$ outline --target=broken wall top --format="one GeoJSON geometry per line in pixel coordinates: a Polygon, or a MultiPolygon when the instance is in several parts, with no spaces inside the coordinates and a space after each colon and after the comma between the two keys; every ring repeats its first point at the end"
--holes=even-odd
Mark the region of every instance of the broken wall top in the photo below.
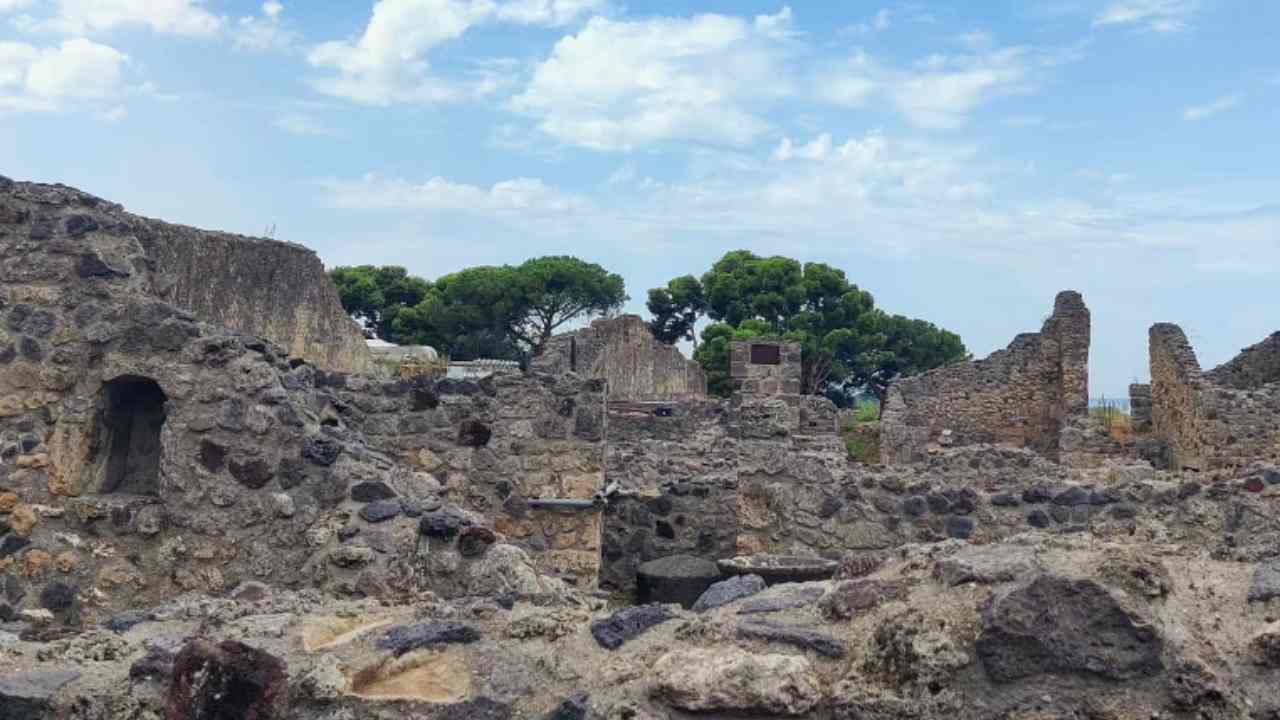
{"type": "MultiPolygon", "coordinates": [[[[127,213],[122,207],[67,186],[12,181],[0,176],[0,224],[7,225],[4,242],[41,243],[52,257],[61,256],[74,263],[74,279],[87,284],[97,279],[130,279],[129,290],[170,303],[213,325],[269,339],[296,355],[323,367],[347,371],[367,371],[373,364],[360,330],[341,307],[336,290],[314,252],[300,245],[175,225],[127,213]]],[[[42,268],[9,268],[5,283],[61,281],[52,265],[42,268]]]]}

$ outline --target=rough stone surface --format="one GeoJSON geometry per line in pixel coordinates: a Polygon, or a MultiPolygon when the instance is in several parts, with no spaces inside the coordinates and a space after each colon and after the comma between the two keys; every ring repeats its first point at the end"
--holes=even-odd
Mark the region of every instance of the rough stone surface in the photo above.
{"type": "Polygon", "coordinates": [[[696,600],[691,609],[697,612],[703,612],[723,606],[754,595],[764,590],[766,586],[764,580],[756,575],[738,575],[713,584],[696,600]]]}
{"type": "Polygon", "coordinates": [[[0,676],[0,720],[28,720],[41,717],[53,710],[53,698],[59,689],[81,676],[79,672],[67,670],[18,673],[10,675],[0,676]]]}
{"type": "Polygon", "coordinates": [[[737,636],[744,639],[791,645],[804,650],[809,650],[830,658],[840,658],[845,656],[846,652],[844,645],[830,635],[807,628],[792,626],[766,620],[752,620],[739,623],[737,627],[737,636]]]}
{"type": "Polygon", "coordinates": [[[641,602],[654,603],[678,603],[689,609],[722,575],[715,562],[688,555],[674,555],[641,564],[637,572],[638,580],[638,596],[641,602]]]}
{"type": "Polygon", "coordinates": [[[1088,356],[1090,340],[1090,315],[1079,293],[1064,290],[1055,300],[1054,310],[1039,333],[1025,333],[1016,337],[1007,348],[981,360],[951,365],[894,382],[889,389],[881,419],[882,455],[886,462],[900,463],[924,460],[927,446],[945,436],[951,445],[999,442],[1035,449],[1051,457],[1058,457],[1062,429],[1070,418],[1085,415],[1088,405],[1088,356]]]}
{"type": "Polygon", "coordinates": [[[1125,609],[1103,586],[1088,580],[1076,580],[1050,575],[1040,575],[1027,584],[996,598],[985,614],[983,631],[976,644],[977,653],[989,675],[997,682],[1005,682],[1049,672],[1090,674],[1114,680],[1122,680],[1154,675],[1162,670],[1161,656],[1163,641],[1154,628],[1125,609]]]}
{"type": "Polygon", "coordinates": [[[676,347],[657,341],[644,320],[637,315],[622,315],[615,318],[598,319],[582,330],[555,336],[545,345],[541,354],[533,362],[534,369],[553,374],[573,372],[583,376],[606,381],[610,400],[669,400],[706,395],[706,377],[700,365],[684,356],[676,347]]]}
{"type": "Polygon", "coordinates": [[[1247,598],[1249,602],[1267,602],[1273,599],[1280,598],[1280,560],[1272,560],[1258,564],[1254,572],[1247,598]]]}
{"type": "Polygon", "coordinates": [[[268,654],[238,642],[228,640],[216,645],[202,640],[192,640],[174,658],[171,683],[166,698],[167,720],[272,720],[285,714],[287,698],[286,663],[268,654]]]}
{"type": "Polygon", "coordinates": [[[694,712],[739,712],[796,717],[805,715],[821,701],[820,684],[809,662],[804,657],[778,654],[750,654],[732,650],[722,651],[698,650],[666,654],[657,660],[653,671],[656,678],[651,692],[654,696],[678,708],[694,712]]]}
{"type": "Polygon", "coordinates": [[[393,628],[385,633],[378,641],[378,647],[391,651],[398,656],[415,650],[452,644],[471,643],[480,639],[480,634],[474,627],[455,622],[429,622],[393,628]]]}
{"type": "Polygon", "coordinates": [[[615,650],[654,627],[675,617],[664,605],[652,604],[627,608],[618,611],[606,618],[591,623],[591,634],[600,646],[609,650],[615,650]]]}

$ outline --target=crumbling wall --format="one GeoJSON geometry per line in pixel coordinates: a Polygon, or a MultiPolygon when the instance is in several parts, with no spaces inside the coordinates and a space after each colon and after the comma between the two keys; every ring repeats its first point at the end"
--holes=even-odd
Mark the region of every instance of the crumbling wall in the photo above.
{"type": "Polygon", "coordinates": [[[286,348],[292,354],[324,367],[349,371],[370,370],[371,360],[361,331],[342,309],[337,292],[315,252],[295,244],[208,231],[162,222],[127,213],[120,206],[67,187],[0,180],[0,193],[15,234],[59,242],[56,231],[64,230],[71,241],[63,250],[76,260],[76,271],[81,279],[137,275],[145,280],[136,287],[213,325],[268,339],[286,348]]]}
{"type": "Polygon", "coordinates": [[[1018,335],[1007,348],[982,360],[960,363],[894,381],[889,390],[882,414],[882,456],[888,463],[921,461],[931,441],[954,445],[997,443],[1030,448],[1056,458],[1062,428],[1069,419],[1088,413],[1088,353],[1090,338],[1090,314],[1078,292],[1066,291],[1058,294],[1052,315],[1046,320],[1040,332],[1018,335]]]}
{"type": "MultiPolygon", "coordinates": [[[[361,376],[323,375],[321,385],[336,385],[340,414],[374,446],[407,469],[420,472],[441,488],[443,496],[482,519],[508,542],[528,551],[539,571],[592,587],[598,574],[601,543],[601,509],[550,509],[529,507],[530,499],[590,500],[604,488],[605,383],[572,375],[553,376],[501,373],[477,380],[418,380],[396,384],[376,384],[361,376]]],[[[460,563],[459,549],[436,553],[428,561],[434,575],[448,575],[460,563]]]]}
{"type": "Polygon", "coordinates": [[[1280,332],[1276,332],[1260,342],[1242,350],[1236,357],[1220,366],[1205,373],[1206,379],[1214,384],[1238,389],[1252,389],[1280,381],[1280,332]]]}
{"type": "Polygon", "coordinates": [[[1130,412],[1130,421],[1133,432],[1141,434],[1150,432],[1152,421],[1152,389],[1150,384],[1144,383],[1134,383],[1129,386],[1130,412]]]}
{"type": "Polygon", "coordinates": [[[593,584],[599,555],[599,510],[551,515],[522,506],[521,499],[541,495],[588,498],[601,487],[604,426],[604,383],[568,376],[496,376],[477,383],[419,377],[390,381],[321,370],[270,341],[211,325],[154,296],[149,254],[133,235],[98,232],[73,206],[45,207],[6,194],[0,197],[0,610],[34,607],[50,596],[109,610],[150,604],[186,592],[222,595],[250,579],[355,596],[500,589],[530,593],[534,581],[518,547],[492,553],[488,548],[507,539],[532,553],[532,566],[593,584]]]}
{"type": "Polygon", "coordinates": [[[687,358],[674,346],[657,341],[645,321],[636,315],[623,315],[618,317],[599,319],[580,330],[555,336],[549,340],[541,353],[531,364],[534,370],[551,374],[575,372],[583,376],[607,381],[610,398],[616,400],[665,400],[704,396],[706,392],[706,376],[699,364],[687,358]]]}
{"type": "Polygon", "coordinates": [[[1253,381],[1267,376],[1269,340],[1247,350],[1238,358],[1210,373],[1202,373],[1195,353],[1181,328],[1168,322],[1151,326],[1149,334],[1153,434],[1168,446],[1171,463],[1175,469],[1219,470],[1243,467],[1253,462],[1280,459],[1280,382],[1252,386],[1253,381]]]}

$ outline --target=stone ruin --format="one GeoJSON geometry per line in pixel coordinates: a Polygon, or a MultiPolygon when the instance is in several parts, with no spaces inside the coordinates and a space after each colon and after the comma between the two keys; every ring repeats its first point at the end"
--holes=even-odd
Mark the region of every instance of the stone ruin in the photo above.
{"type": "Polygon", "coordinates": [[[701,372],[628,316],[555,338],[528,373],[495,373],[479,379],[372,375],[316,259],[296,246],[162,225],[70,188],[0,181],[0,719],[348,718],[686,720],[699,717],[914,718],[1280,718],[1280,467],[1276,463],[1276,336],[1215,371],[1201,373],[1180,330],[1153,327],[1149,430],[1141,447],[1090,430],[1087,409],[1088,312],[1077,293],[1061,293],[1045,328],[984,359],[894,383],[882,426],[886,465],[851,461],[828,400],[800,395],[799,348],[761,340],[732,346],[733,401],[707,397],[701,372]],[[682,604],[630,604],[640,566],[667,568],[682,604]],[[790,566],[827,569],[807,578],[774,573],[790,566]]]}
{"type": "Polygon", "coordinates": [[[706,395],[706,377],[700,365],[684,357],[676,347],[655,340],[645,320],[635,315],[623,315],[618,317],[598,319],[585,328],[552,337],[532,364],[534,371],[557,375],[573,373],[606,381],[611,398],[637,400],[671,400],[706,395]]]}
{"type": "Polygon", "coordinates": [[[1151,377],[1150,394],[1150,419],[1152,431],[1163,445],[1165,466],[1175,469],[1211,471],[1235,471],[1258,462],[1280,462],[1280,333],[1275,333],[1263,341],[1242,351],[1237,357],[1213,370],[1202,372],[1196,355],[1181,328],[1168,322],[1151,326],[1149,337],[1151,377]]]}
{"type": "Polygon", "coordinates": [[[1070,419],[1086,414],[1088,406],[1088,355],[1090,339],[1090,315],[1079,293],[1068,291],[1058,294],[1053,311],[1040,332],[1017,335],[1007,348],[981,360],[951,365],[893,382],[884,403],[882,429],[884,456],[887,462],[916,462],[923,458],[930,443],[961,445],[977,443],[998,443],[1034,449],[1053,458],[1058,456],[1062,428],[1070,419]]]}

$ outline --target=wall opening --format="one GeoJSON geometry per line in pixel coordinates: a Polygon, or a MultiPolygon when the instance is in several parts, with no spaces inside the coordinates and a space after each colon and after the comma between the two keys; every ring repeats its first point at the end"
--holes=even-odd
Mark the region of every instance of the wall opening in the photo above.
{"type": "Polygon", "coordinates": [[[158,495],[161,452],[161,433],[166,417],[165,403],[167,398],[157,383],[152,379],[138,376],[123,376],[106,383],[103,388],[96,431],[95,453],[100,475],[97,492],[104,494],[112,493],[150,495],[158,495]]]}
{"type": "Polygon", "coordinates": [[[779,345],[752,344],[750,348],[750,360],[751,364],[762,365],[781,365],[780,349],[779,345]]]}

